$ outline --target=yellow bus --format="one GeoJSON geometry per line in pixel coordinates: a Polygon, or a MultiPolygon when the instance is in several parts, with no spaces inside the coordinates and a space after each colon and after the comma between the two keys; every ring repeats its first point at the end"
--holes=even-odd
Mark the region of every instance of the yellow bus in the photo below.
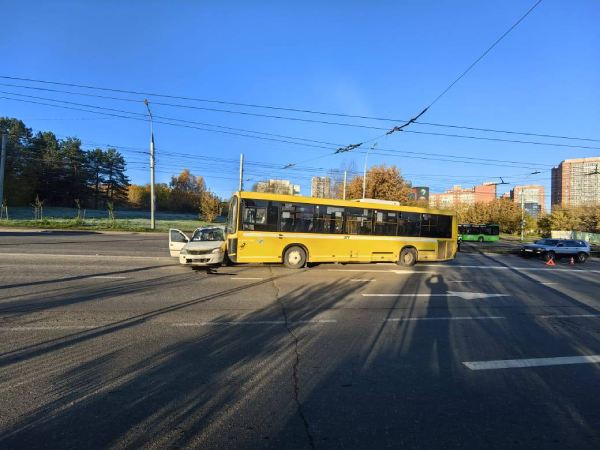
{"type": "Polygon", "coordinates": [[[235,193],[230,203],[227,227],[227,257],[233,263],[281,263],[290,268],[302,268],[308,263],[333,262],[394,262],[406,266],[412,266],[418,261],[443,261],[453,259],[456,253],[458,231],[456,217],[452,213],[417,207],[401,206],[397,203],[374,200],[351,201],[242,191],[235,193]]]}

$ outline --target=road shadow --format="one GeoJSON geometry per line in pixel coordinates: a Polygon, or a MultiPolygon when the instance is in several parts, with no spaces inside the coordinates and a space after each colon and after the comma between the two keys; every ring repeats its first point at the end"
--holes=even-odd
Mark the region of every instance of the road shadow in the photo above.
{"type": "MultiPolygon", "coordinates": [[[[597,399],[600,371],[594,365],[474,372],[466,368],[463,361],[600,352],[600,337],[575,324],[559,327],[526,314],[507,320],[457,321],[391,321],[416,315],[442,319],[457,314],[449,297],[415,297],[395,300],[379,315],[355,315],[352,321],[343,322],[348,316],[335,316],[339,322],[309,323],[330,318],[330,314],[367,285],[343,280],[288,286],[283,281],[298,274],[292,271],[234,289],[247,295],[258,286],[279,298],[257,310],[242,312],[217,311],[209,323],[160,324],[156,320],[176,310],[186,311],[232,294],[230,289],[157,309],[113,324],[0,356],[5,371],[21,369],[23,361],[31,361],[30,372],[55,365],[61,370],[48,376],[41,406],[11,422],[0,434],[0,447],[29,448],[43,446],[50,448],[291,448],[524,448],[598,448],[600,438],[597,399]],[[163,326],[159,334],[141,331],[148,326],[163,326]]],[[[425,277],[415,274],[394,283],[395,292],[421,294],[448,292],[450,284],[442,273],[425,277]]],[[[470,309],[483,316],[490,311],[480,304],[470,309]]]]}
{"type": "MultiPolygon", "coordinates": [[[[355,290],[357,285],[347,286],[337,281],[308,286],[283,295],[263,308],[242,314],[219,313],[209,324],[189,324],[181,326],[155,325],[166,327],[160,334],[162,341],[157,350],[142,357],[132,357],[129,343],[106,344],[136,326],[151,326],[147,321],[177,309],[188,308],[227,295],[227,291],[160,309],[90,332],[76,333],[37,348],[26,349],[0,358],[5,365],[44,355],[60,365],[65,350],[76,360],[75,354],[90,356],[90,350],[97,355],[57,374],[47,402],[0,434],[0,447],[21,448],[35,446],[85,448],[194,447],[198,448],[251,447],[258,443],[279,448],[288,447],[305,448],[308,438],[294,397],[299,381],[295,378],[297,341],[311,343],[322,327],[333,327],[335,323],[310,322],[355,290]],[[248,407],[270,423],[293,423],[294,434],[278,441],[268,426],[263,430],[252,420],[247,420],[248,407]],[[226,437],[219,429],[230,422],[235,423],[226,437]],[[317,302],[309,300],[321,296],[324,291],[332,294],[317,302]],[[105,343],[101,348],[93,344],[102,336],[105,343]]],[[[275,276],[268,280],[234,289],[239,292],[264,283],[265,288],[278,289],[273,282],[283,276],[275,276]]]]}

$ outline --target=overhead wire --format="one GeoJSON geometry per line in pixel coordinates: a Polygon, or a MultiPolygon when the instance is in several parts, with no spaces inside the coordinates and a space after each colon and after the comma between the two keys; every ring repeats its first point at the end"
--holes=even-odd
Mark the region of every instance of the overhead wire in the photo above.
{"type": "MultiPolygon", "coordinates": [[[[162,120],[156,120],[153,122],[168,125],[202,130],[264,140],[327,150],[333,150],[332,155],[325,155],[312,159],[314,160],[333,155],[338,152],[331,147],[320,145],[292,141],[289,139],[297,139],[288,135],[288,139],[283,139],[249,135],[242,133],[208,129],[186,124],[195,122],[191,121],[181,121],[186,123],[176,123],[166,122],[162,120]]],[[[0,98],[10,100],[43,105],[53,107],[80,110],[97,114],[115,116],[127,119],[147,122],[146,118],[122,115],[131,113],[128,111],[112,109],[90,105],[92,108],[113,111],[120,113],[87,110],[77,107],[52,104],[30,100],[26,100],[18,98],[13,98],[0,96],[0,98]]],[[[460,162],[464,160],[470,160],[487,161],[483,158],[477,158],[448,155],[444,155],[444,159],[428,158],[433,160],[460,162]]],[[[389,152],[382,155],[387,156],[391,154],[417,154],[434,156],[434,154],[423,152],[414,152],[392,149],[379,148],[380,151],[389,152]]],[[[527,166],[520,165],[519,167],[527,168],[544,164],[532,163],[527,166]]],[[[73,102],[65,102],[70,104],[83,105],[73,102]]],[[[168,120],[180,120],[178,119],[165,118],[168,120]]],[[[337,145],[332,143],[326,143],[330,145],[337,145]]],[[[371,152],[381,155],[382,153],[371,152]]],[[[144,114],[131,112],[133,114],[144,114]]],[[[427,158],[416,158],[419,159],[429,159],[427,158]]],[[[511,165],[507,167],[517,167],[511,165]]],[[[56,103],[61,101],[54,100],[56,103]]],[[[163,116],[154,116],[158,118],[163,116]]],[[[492,164],[497,166],[499,164],[492,164]]],[[[519,162],[518,164],[524,164],[519,162]]]]}

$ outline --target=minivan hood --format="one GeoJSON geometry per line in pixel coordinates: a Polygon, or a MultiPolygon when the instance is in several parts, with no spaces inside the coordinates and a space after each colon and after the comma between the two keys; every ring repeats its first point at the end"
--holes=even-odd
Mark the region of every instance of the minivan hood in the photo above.
{"type": "Polygon", "coordinates": [[[183,249],[190,250],[208,250],[221,247],[224,243],[224,241],[196,241],[194,242],[190,242],[185,245],[183,249]]]}

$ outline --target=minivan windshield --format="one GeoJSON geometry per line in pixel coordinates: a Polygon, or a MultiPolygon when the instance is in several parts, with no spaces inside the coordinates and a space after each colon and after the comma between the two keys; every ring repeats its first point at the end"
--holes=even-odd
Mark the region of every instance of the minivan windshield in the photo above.
{"type": "Polygon", "coordinates": [[[213,229],[205,229],[197,230],[192,237],[191,242],[207,241],[224,241],[224,237],[223,230],[219,228],[215,228],[213,229]]]}

